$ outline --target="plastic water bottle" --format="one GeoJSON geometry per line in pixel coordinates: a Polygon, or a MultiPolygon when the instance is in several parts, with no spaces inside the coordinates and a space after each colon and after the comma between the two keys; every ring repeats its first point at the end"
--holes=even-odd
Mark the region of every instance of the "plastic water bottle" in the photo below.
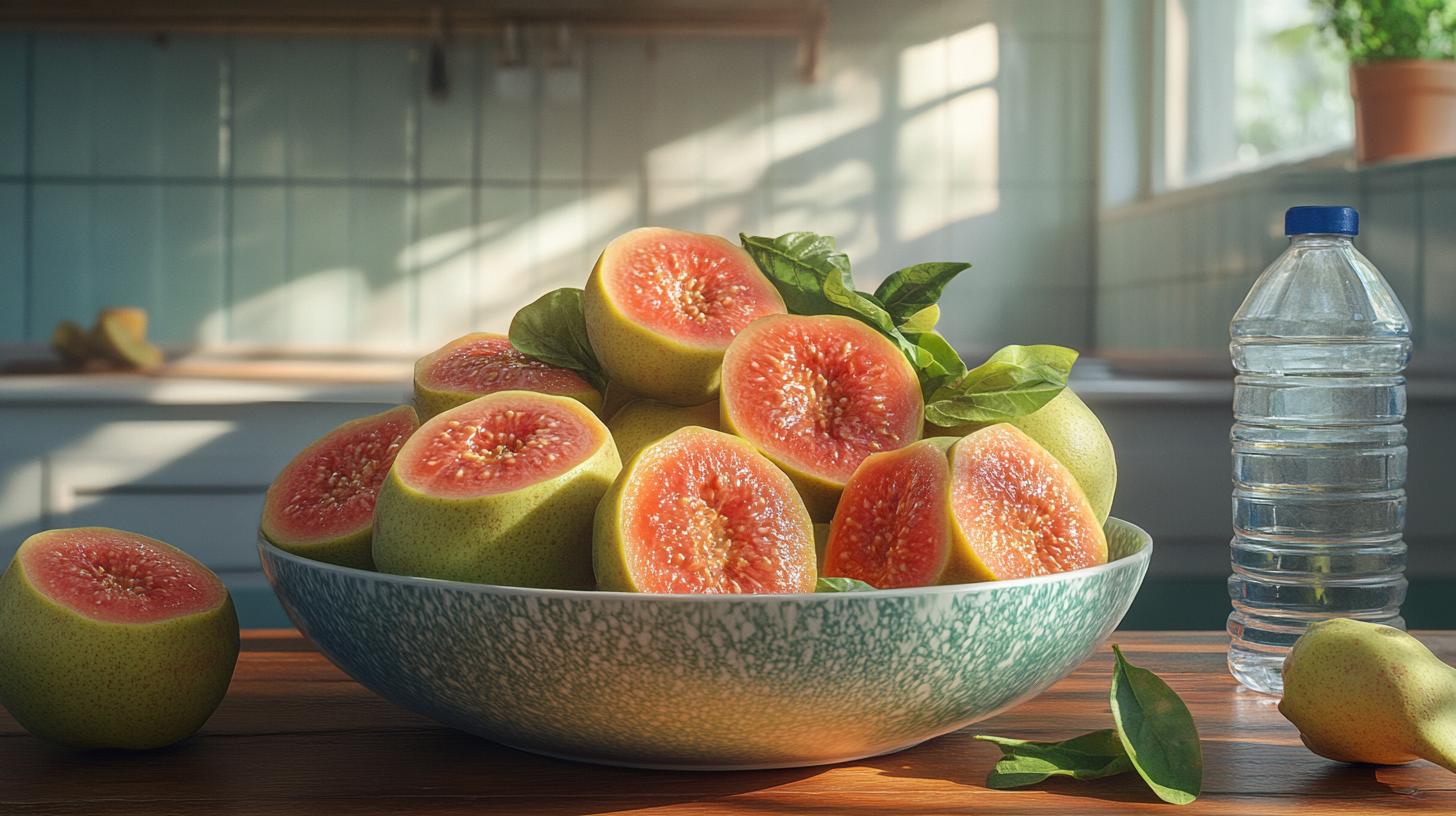
{"type": "Polygon", "coordinates": [[[1284,217],[1290,246],[1262,273],[1232,320],[1230,352],[1236,372],[1232,431],[1233,523],[1229,668],[1241,684],[1262,692],[1281,693],[1283,656],[1309,623],[1331,617],[1348,617],[1404,627],[1398,611],[1406,591],[1404,530],[1407,473],[1405,368],[1410,356],[1410,320],[1387,282],[1353,244],[1359,214],[1350,207],[1294,207],[1284,217]]]}

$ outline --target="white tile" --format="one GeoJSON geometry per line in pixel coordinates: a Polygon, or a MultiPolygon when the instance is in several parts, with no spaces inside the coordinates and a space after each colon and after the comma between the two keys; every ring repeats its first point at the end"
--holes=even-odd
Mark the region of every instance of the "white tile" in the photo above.
{"type": "Polygon", "coordinates": [[[93,136],[96,126],[93,116],[94,84],[95,73],[93,61],[94,41],[92,37],[65,35],[37,35],[34,40],[33,131],[33,172],[44,175],[84,175],[94,171],[93,136]]]}
{"type": "Polygon", "coordinates": [[[24,220],[24,186],[20,184],[0,183],[0,291],[7,293],[0,301],[0,342],[18,342],[24,340],[25,314],[29,297],[24,266],[25,249],[24,220]]]}
{"type": "Polygon", "coordinates": [[[222,121],[221,96],[227,45],[225,40],[215,37],[171,37],[165,46],[152,52],[157,93],[155,100],[157,168],[162,176],[194,176],[217,177],[225,171],[225,164],[220,153],[220,137],[222,121]]]}
{"type": "Polygon", "coordinates": [[[505,332],[515,311],[537,294],[553,287],[537,287],[532,245],[538,224],[533,218],[534,212],[531,189],[519,186],[484,186],[477,189],[477,250],[473,324],[478,330],[505,332]]]}
{"type": "Polygon", "coordinates": [[[581,185],[564,184],[539,187],[535,193],[534,214],[530,221],[532,261],[532,298],[547,291],[564,286],[581,286],[588,274],[600,248],[588,245],[586,238],[587,214],[585,189],[581,185]]]}
{"type": "Polygon", "coordinates": [[[850,168],[863,169],[873,175],[882,170],[884,152],[891,145],[886,100],[893,92],[884,85],[894,69],[895,48],[884,44],[864,45],[851,51],[830,49],[823,57],[822,79],[809,85],[799,78],[796,48],[786,42],[771,45],[771,177],[774,184],[807,182],[850,168]]]}
{"type": "MultiPolygon", "coordinates": [[[[162,188],[158,185],[107,184],[95,187],[92,194],[92,224],[89,238],[92,245],[92,262],[87,271],[92,281],[92,292],[98,307],[131,305],[158,312],[158,295],[166,282],[162,274],[160,252],[163,239],[162,224],[162,188]]],[[[149,331],[157,337],[172,340],[179,339],[165,335],[155,323],[157,315],[153,315],[154,323],[149,331]]]]}
{"type": "Polygon", "coordinates": [[[213,345],[224,341],[226,328],[224,266],[223,189],[221,185],[178,185],[162,187],[161,208],[162,238],[158,258],[158,280],[152,321],[158,340],[213,345]]]}
{"type": "Polygon", "coordinates": [[[481,179],[487,182],[516,181],[526,182],[534,178],[538,152],[535,138],[537,123],[536,111],[539,77],[536,71],[529,66],[501,66],[496,51],[489,43],[483,49],[479,112],[479,162],[481,179]]]}
{"type": "Polygon", "coordinates": [[[974,268],[964,274],[996,281],[996,285],[1041,288],[1090,287],[1092,281],[1091,188],[1061,190],[1011,187],[998,190],[955,188],[950,191],[953,211],[964,215],[949,226],[949,259],[971,262],[974,268]]]}
{"type": "Polygon", "coordinates": [[[286,177],[289,171],[288,160],[290,125],[290,92],[293,82],[291,66],[292,45],[291,41],[256,38],[237,38],[231,45],[232,94],[231,151],[233,174],[242,177],[286,177]]]}
{"type": "Polygon", "coordinates": [[[410,274],[407,248],[412,230],[413,191],[403,187],[368,186],[350,190],[350,267],[358,273],[358,286],[350,336],[362,347],[377,350],[408,348],[414,343],[414,285],[410,274]]]}
{"type": "Polygon", "coordinates": [[[1456,352],[1456,233],[1451,228],[1451,213],[1456,212],[1456,187],[1442,187],[1425,190],[1422,203],[1423,235],[1424,239],[1423,302],[1419,304],[1405,303],[1414,321],[1413,329],[1420,353],[1430,359],[1440,359],[1456,352]]]}
{"type": "Polygon", "coordinates": [[[31,258],[31,276],[29,339],[33,341],[48,341],[53,327],[60,319],[69,319],[86,324],[93,318],[97,307],[92,291],[92,192],[90,187],[77,184],[37,184],[32,191],[31,258]]]}
{"type": "Polygon", "coordinates": [[[436,347],[450,339],[473,330],[476,325],[478,230],[473,218],[474,194],[470,186],[433,186],[419,191],[417,228],[407,255],[410,276],[416,291],[417,327],[415,343],[426,348],[436,347]]]}
{"type": "MultiPolygon", "coordinates": [[[[420,94],[420,174],[423,179],[467,181],[474,177],[474,160],[477,144],[478,105],[481,92],[481,44],[478,39],[450,43],[444,52],[448,94],[442,100],[425,93],[420,94]]],[[[427,63],[421,69],[421,75],[429,68],[427,63]]]]}
{"type": "Polygon", "coordinates": [[[413,136],[417,121],[416,103],[422,83],[419,61],[419,47],[411,43],[388,40],[360,39],[352,43],[350,80],[349,143],[349,174],[352,179],[402,179],[414,176],[415,161],[413,136]]]}
{"type": "Polygon", "coordinates": [[[25,134],[29,126],[26,109],[26,93],[29,40],[27,36],[19,33],[0,34],[0,174],[19,174],[25,170],[25,134]]]}
{"type": "Polygon", "coordinates": [[[308,230],[291,229],[289,235],[289,277],[287,298],[290,342],[301,346],[340,345],[352,340],[353,316],[360,287],[359,272],[351,264],[350,241],[350,193],[346,188],[298,185],[289,188],[288,217],[290,224],[309,224],[308,230]]]}
{"type": "Polygon", "coordinates": [[[228,296],[230,312],[230,341],[247,344],[281,345],[289,339],[288,271],[289,267],[287,192],[282,186],[246,186],[235,186],[231,191],[231,290],[228,296]]]}
{"type": "Polygon", "coordinates": [[[536,137],[539,153],[537,173],[541,180],[579,182],[585,177],[585,121],[585,76],[579,63],[569,66],[540,65],[538,115],[536,137]]]}
{"type": "Polygon", "coordinates": [[[587,72],[586,171],[589,178],[595,181],[634,179],[641,177],[647,144],[646,134],[649,98],[647,85],[649,72],[647,40],[631,37],[603,37],[589,39],[586,45],[587,72]]]}
{"type": "Polygon", "coordinates": [[[351,132],[350,88],[354,69],[350,42],[342,39],[310,39],[291,39],[287,62],[286,86],[288,97],[288,141],[287,174],[293,178],[342,179],[349,175],[351,132]]]}

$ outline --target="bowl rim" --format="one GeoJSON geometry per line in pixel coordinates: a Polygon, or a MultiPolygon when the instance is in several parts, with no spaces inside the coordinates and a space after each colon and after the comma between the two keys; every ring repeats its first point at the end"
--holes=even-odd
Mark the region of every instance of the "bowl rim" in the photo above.
{"type": "MultiPolygon", "coordinates": [[[[956,595],[1064,581],[1148,564],[1154,546],[1152,537],[1142,528],[1124,520],[1109,516],[1106,525],[1116,525],[1130,530],[1140,542],[1138,549],[1120,558],[1098,565],[1047,575],[997,581],[848,592],[759,594],[702,594],[640,593],[617,591],[520,587],[391,574],[328,563],[285,551],[266,539],[260,529],[257,539],[260,556],[291,562],[313,570],[339,573],[365,580],[448,590],[473,594],[505,595],[578,600],[629,600],[659,603],[770,603],[786,601],[865,599],[888,599],[921,596],[956,595]]],[[[265,569],[270,585],[275,585],[271,570],[265,569]]]]}

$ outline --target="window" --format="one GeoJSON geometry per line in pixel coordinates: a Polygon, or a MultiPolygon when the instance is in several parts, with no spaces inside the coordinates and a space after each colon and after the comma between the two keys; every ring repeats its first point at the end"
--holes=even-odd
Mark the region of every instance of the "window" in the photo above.
{"type": "Polygon", "coordinates": [[[1160,0],[1154,8],[1152,78],[1152,127],[1161,129],[1161,159],[1152,169],[1154,190],[1171,189],[1201,183],[1261,166],[1325,153],[1346,146],[1352,141],[1353,115],[1348,89],[1348,69],[1341,48],[1317,25],[1318,13],[1307,0],[1160,0]]]}

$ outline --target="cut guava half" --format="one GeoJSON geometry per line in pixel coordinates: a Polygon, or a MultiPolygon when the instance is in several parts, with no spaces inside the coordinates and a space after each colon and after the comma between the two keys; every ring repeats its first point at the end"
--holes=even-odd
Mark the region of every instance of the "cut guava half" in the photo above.
{"type": "Polygon", "coordinates": [[[379,570],[392,573],[490,584],[577,589],[591,586],[591,525],[596,506],[620,470],[620,459],[605,424],[581,402],[563,396],[515,390],[494,392],[442,413],[427,422],[404,444],[379,493],[371,550],[379,570]]]}
{"type": "Polygon", "coordinates": [[[748,440],[792,476],[815,520],[829,520],[847,480],[868,455],[899,448],[920,439],[924,408],[918,378],[905,358],[889,340],[859,320],[840,316],[781,315],[762,318],[743,329],[723,357],[721,407],[724,427],[748,440]]]}
{"type": "Polygon", "coordinates": [[[718,390],[718,369],[724,351],[737,334],[759,317],[786,312],[782,297],[743,249],[719,237],[662,228],[639,228],[619,236],[606,246],[593,270],[583,293],[583,312],[591,346],[612,383],[642,396],[677,405],[698,405],[711,399],[718,390]]]}
{"type": "Polygon", "coordinates": [[[411,406],[400,407],[342,424],[307,447],[285,466],[266,493],[261,523],[262,535],[281,549],[316,560],[364,569],[372,568],[370,541],[375,503],[379,490],[403,443],[415,432],[418,422],[411,406]]]}
{"type": "Polygon", "coordinates": [[[1108,549],[1103,527],[1076,478],[1051,453],[1013,425],[1002,423],[979,430],[954,443],[950,453],[952,534],[956,551],[955,580],[995,580],[1052,574],[1107,563],[1108,549]]]}
{"type": "Polygon", "coordinates": [[[593,542],[594,565],[599,589],[655,593],[746,594],[813,592],[817,575],[813,527],[805,507],[787,476],[743,439],[704,428],[689,425],[638,452],[597,508],[593,542]]]}
{"type": "Polygon", "coordinates": [[[416,407],[422,420],[486,394],[507,390],[524,390],[573,397],[595,411],[601,408],[603,396],[577,372],[543,363],[517,351],[505,335],[480,332],[465,335],[420,358],[415,364],[414,385],[416,407]]]}
{"type": "Polygon", "coordinates": [[[939,440],[923,440],[897,450],[873,454],[861,463],[846,485],[829,530],[822,572],[828,576],[853,578],[882,589],[934,585],[941,582],[951,556],[949,501],[950,474],[945,449],[939,440]]]}

